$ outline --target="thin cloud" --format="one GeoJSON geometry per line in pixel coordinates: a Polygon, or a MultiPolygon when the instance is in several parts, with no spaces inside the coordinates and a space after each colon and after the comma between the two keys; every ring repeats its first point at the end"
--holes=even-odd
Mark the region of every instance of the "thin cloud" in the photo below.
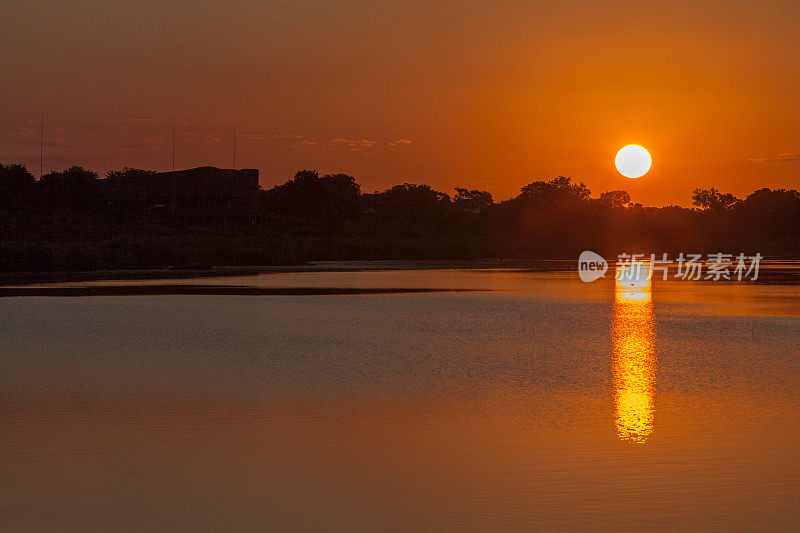
{"type": "Polygon", "coordinates": [[[331,147],[338,146],[343,146],[352,151],[359,152],[365,152],[370,150],[375,147],[378,143],[377,141],[366,139],[355,139],[338,138],[327,141],[326,145],[331,147]]]}
{"type": "Polygon", "coordinates": [[[220,143],[227,140],[230,136],[229,134],[221,133],[186,132],[178,132],[182,142],[189,144],[209,144],[220,143]]]}
{"type": "Polygon", "coordinates": [[[128,119],[128,122],[133,123],[161,123],[169,121],[171,122],[173,120],[170,118],[153,118],[137,117],[128,119]]]}
{"type": "Polygon", "coordinates": [[[788,153],[784,153],[775,155],[775,156],[763,158],[751,158],[748,160],[755,162],[763,163],[768,162],[800,162],[800,152],[792,152],[788,153]]]}
{"type": "MultiPolygon", "coordinates": [[[[106,159],[110,161],[139,156],[144,151],[160,151],[168,148],[172,142],[174,120],[176,145],[194,148],[232,142],[232,132],[203,126],[182,118],[136,116],[127,118],[92,122],[82,120],[61,124],[46,118],[44,132],[44,147],[49,150],[47,157],[51,160],[57,154],[71,155],[74,160],[98,161],[106,159]]],[[[240,141],[255,143],[276,143],[290,150],[307,151],[325,150],[370,156],[386,151],[401,149],[413,141],[400,136],[377,139],[362,137],[349,137],[321,138],[290,131],[245,130],[238,130],[237,136],[240,141]]],[[[29,120],[15,128],[0,128],[0,142],[8,152],[10,146],[15,146],[30,159],[38,150],[41,139],[40,125],[37,120],[29,120]]]]}
{"type": "Polygon", "coordinates": [[[158,137],[154,137],[152,138],[143,138],[126,142],[120,145],[122,148],[133,149],[158,149],[163,147],[166,143],[166,139],[158,137]]]}

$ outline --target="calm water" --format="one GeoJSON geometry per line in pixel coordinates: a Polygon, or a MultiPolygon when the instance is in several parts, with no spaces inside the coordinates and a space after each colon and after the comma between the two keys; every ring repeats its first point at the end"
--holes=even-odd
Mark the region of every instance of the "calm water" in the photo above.
{"type": "Polygon", "coordinates": [[[77,298],[25,297],[0,299],[0,423],[0,529],[55,530],[411,530],[448,528],[474,530],[799,530],[800,515],[800,287],[790,284],[655,282],[651,292],[628,294],[606,281],[582,284],[574,272],[532,272],[508,270],[416,270],[408,271],[316,272],[180,281],[273,287],[472,288],[483,292],[367,295],[283,296],[137,296],[77,298]]]}

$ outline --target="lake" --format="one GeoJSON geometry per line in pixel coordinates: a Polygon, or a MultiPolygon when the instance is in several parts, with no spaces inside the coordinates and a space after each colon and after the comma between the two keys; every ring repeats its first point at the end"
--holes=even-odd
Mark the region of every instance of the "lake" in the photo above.
{"type": "Polygon", "coordinates": [[[173,280],[68,282],[35,287],[178,285],[306,289],[302,294],[157,294],[77,297],[29,296],[0,298],[2,396],[0,400],[0,530],[148,530],[413,531],[432,529],[511,531],[536,530],[799,530],[800,522],[800,285],[784,281],[734,282],[655,281],[649,289],[630,294],[609,279],[584,284],[570,268],[373,269],[294,272],[173,280]],[[311,289],[372,289],[372,293],[316,294],[311,289]]]}

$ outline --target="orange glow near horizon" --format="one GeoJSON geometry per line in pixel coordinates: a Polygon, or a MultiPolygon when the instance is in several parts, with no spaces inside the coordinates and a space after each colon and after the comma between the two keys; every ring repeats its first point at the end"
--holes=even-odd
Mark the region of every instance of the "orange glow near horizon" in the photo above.
{"type": "Polygon", "coordinates": [[[655,355],[654,346],[654,321],[652,307],[651,286],[649,280],[645,284],[629,285],[616,284],[612,334],[613,348],[613,375],[616,430],[620,439],[638,444],[643,444],[654,430],[655,355]]]}
{"type": "Polygon", "coordinates": [[[762,187],[798,188],[800,104],[797,99],[800,71],[790,59],[800,55],[800,3],[739,2],[722,10],[716,4],[600,3],[578,0],[557,3],[515,2],[366,3],[347,0],[340,2],[256,3],[237,0],[198,7],[196,2],[43,3],[8,0],[0,9],[6,27],[0,36],[7,73],[0,94],[6,108],[0,120],[1,162],[23,162],[30,169],[39,169],[40,112],[44,111],[44,172],[80,164],[101,173],[126,166],[170,170],[172,117],[177,117],[175,158],[177,167],[233,166],[233,124],[238,128],[238,167],[259,169],[264,188],[283,183],[301,169],[351,174],[368,193],[405,182],[424,183],[451,195],[454,187],[488,190],[498,200],[515,197],[526,184],[563,175],[585,183],[596,197],[605,191],[624,189],[645,206],[690,205],[693,189],[715,187],[742,197],[762,187]],[[646,146],[658,164],[642,180],[622,177],[609,162],[628,141],[646,146]]]}

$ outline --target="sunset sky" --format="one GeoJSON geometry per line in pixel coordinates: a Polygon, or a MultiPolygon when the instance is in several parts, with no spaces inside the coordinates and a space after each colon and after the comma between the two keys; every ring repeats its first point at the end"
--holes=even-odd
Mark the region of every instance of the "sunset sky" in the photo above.
{"type": "Polygon", "coordinates": [[[442,1],[438,2],[322,1],[137,2],[5,0],[0,7],[0,52],[3,74],[0,97],[0,162],[24,162],[38,177],[40,112],[44,110],[45,172],[78,163],[101,172],[125,166],[170,170],[172,116],[177,122],[176,167],[233,166],[233,122],[239,131],[238,167],[260,168],[262,187],[278,185],[302,168],[355,175],[367,193],[403,182],[426,183],[451,194],[453,186],[487,189],[499,200],[515,195],[523,184],[561,174],[584,181],[596,196],[607,190],[624,188],[645,205],[688,204],[694,187],[715,187],[742,197],[760,187],[800,187],[800,3],[780,2],[626,2],[442,1]],[[652,171],[636,181],[621,177],[614,168],[615,152],[626,144],[641,144],[653,155],[652,171]]]}

